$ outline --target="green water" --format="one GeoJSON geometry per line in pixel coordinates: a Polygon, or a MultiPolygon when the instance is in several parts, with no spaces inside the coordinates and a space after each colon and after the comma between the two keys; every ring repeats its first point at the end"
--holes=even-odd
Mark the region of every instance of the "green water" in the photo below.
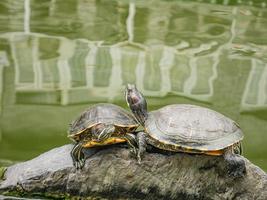
{"type": "Polygon", "coordinates": [[[125,83],[135,83],[148,99],[149,109],[155,109],[171,103],[187,103],[205,106],[225,114],[239,123],[245,134],[244,145],[244,155],[267,172],[267,14],[266,1],[230,1],[225,0],[197,1],[133,1],[119,0],[115,1],[93,0],[0,0],[0,165],[6,166],[16,162],[30,159],[50,149],[70,142],[66,136],[69,122],[88,106],[98,102],[111,102],[126,107],[123,94],[125,83]]]}

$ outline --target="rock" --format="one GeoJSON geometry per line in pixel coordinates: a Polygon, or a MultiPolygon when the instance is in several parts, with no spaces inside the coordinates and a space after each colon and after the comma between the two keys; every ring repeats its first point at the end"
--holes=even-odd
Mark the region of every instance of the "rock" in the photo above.
{"type": "Polygon", "coordinates": [[[244,177],[235,179],[225,174],[225,163],[222,157],[217,157],[201,155],[191,155],[183,153],[178,153],[169,155],[165,155],[157,153],[146,153],[146,154],[140,166],[135,159],[130,156],[128,149],[116,146],[112,146],[102,149],[88,149],[86,153],[88,158],[84,167],[82,170],[77,170],[73,167],[70,152],[72,145],[67,145],[51,150],[31,160],[8,167],[5,173],[4,178],[0,184],[0,194],[5,195],[29,197],[66,198],[109,199],[203,199],[267,199],[267,176],[265,172],[242,157],[246,164],[246,173],[244,177]]]}

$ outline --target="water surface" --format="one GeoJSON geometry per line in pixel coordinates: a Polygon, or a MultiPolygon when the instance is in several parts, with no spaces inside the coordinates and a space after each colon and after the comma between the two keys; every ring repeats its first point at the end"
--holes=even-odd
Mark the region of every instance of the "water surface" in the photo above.
{"type": "Polygon", "coordinates": [[[250,1],[246,3],[239,1],[197,1],[131,1],[119,0],[115,1],[93,0],[20,0],[16,1],[2,0],[0,6],[0,165],[9,165],[15,162],[30,159],[47,150],[70,142],[66,136],[69,123],[84,109],[97,102],[112,102],[127,108],[123,95],[125,83],[135,83],[147,98],[150,111],[172,103],[187,103],[208,107],[224,114],[239,123],[245,134],[244,145],[244,155],[267,172],[267,36],[267,10],[265,1],[250,1]]]}

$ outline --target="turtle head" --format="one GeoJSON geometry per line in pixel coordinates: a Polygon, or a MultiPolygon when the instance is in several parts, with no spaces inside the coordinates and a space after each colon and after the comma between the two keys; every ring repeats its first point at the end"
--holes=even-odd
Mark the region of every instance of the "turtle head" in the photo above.
{"type": "Polygon", "coordinates": [[[147,112],[147,104],[146,100],[141,92],[137,90],[136,86],[132,84],[127,84],[126,89],[125,95],[126,101],[128,105],[138,122],[144,126],[146,120],[148,115],[147,112]]]}

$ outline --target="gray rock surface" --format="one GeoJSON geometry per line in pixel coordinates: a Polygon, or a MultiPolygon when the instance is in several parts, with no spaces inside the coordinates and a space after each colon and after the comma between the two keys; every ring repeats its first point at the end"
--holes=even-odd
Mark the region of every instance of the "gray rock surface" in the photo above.
{"type": "Polygon", "coordinates": [[[216,157],[201,155],[191,155],[183,153],[178,153],[170,155],[165,155],[157,153],[146,153],[142,163],[139,165],[126,148],[114,146],[100,150],[90,149],[87,151],[88,157],[85,166],[82,170],[77,170],[73,167],[71,158],[69,153],[73,145],[66,145],[51,150],[29,161],[10,166],[5,173],[4,178],[0,183],[0,194],[5,195],[16,195],[30,197],[36,196],[43,197],[64,198],[111,199],[204,199],[250,199],[267,199],[267,176],[265,172],[245,159],[247,172],[244,177],[236,179],[227,176],[225,172],[225,163],[222,157],[216,157]]]}

